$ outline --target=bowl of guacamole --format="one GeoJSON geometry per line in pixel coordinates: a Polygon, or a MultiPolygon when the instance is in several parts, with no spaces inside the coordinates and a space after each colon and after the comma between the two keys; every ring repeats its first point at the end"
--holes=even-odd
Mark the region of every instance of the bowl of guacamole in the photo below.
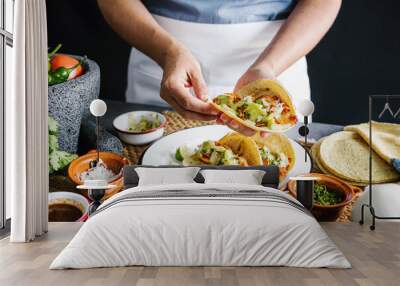
{"type": "Polygon", "coordinates": [[[166,122],[165,116],[160,113],[151,111],[134,111],[126,113],[120,115],[114,119],[113,124],[114,128],[117,132],[119,137],[124,143],[132,145],[142,145],[147,144],[160,138],[164,133],[164,129],[166,122]]]}

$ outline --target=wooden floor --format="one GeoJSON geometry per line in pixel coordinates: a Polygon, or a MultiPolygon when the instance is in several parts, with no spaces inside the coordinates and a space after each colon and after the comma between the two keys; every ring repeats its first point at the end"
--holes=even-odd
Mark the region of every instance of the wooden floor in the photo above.
{"type": "Polygon", "coordinates": [[[191,285],[224,285],[229,286],[240,285],[244,286],[279,285],[347,285],[381,285],[385,286],[400,285],[400,223],[379,221],[375,232],[370,231],[368,227],[355,224],[324,223],[323,227],[344,253],[352,264],[353,268],[348,270],[322,269],[306,269],[279,267],[137,267],[79,270],[48,270],[49,264],[73,236],[80,227],[79,223],[51,223],[49,234],[32,243],[26,244],[10,244],[7,238],[0,241],[0,286],[9,286],[26,285],[30,286],[41,285],[71,286],[104,285],[134,285],[141,286],[164,285],[168,286],[191,285]]]}

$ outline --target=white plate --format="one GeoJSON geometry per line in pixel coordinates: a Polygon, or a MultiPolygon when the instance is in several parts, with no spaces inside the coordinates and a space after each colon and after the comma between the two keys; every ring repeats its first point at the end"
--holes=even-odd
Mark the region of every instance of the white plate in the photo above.
{"type": "MultiPolygon", "coordinates": [[[[142,165],[177,165],[180,163],[175,160],[174,156],[177,148],[183,145],[187,146],[191,149],[193,149],[204,141],[209,140],[217,140],[221,138],[226,134],[233,131],[224,125],[212,125],[208,126],[204,126],[187,129],[173,133],[160,139],[152,144],[145,152],[142,158],[142,165]]],[[[310,172],[312,167],[311,160],[307,153],[307,163],[304,159],[305,155],[305,151],[303,147],[291,139],[290,139],[296,155],[296,163],[293,169],[288,174],[284,180],[282,181],[280,185],[286,183],[289,177],[293,177],[301,174],[310,172]]]]}

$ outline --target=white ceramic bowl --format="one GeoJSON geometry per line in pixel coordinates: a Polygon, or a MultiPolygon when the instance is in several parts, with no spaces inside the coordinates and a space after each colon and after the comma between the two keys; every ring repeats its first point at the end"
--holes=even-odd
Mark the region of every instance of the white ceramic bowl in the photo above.
{"type": "Polygon", "coordinates": [[[78,202],[83,208],[83,216],[76,221],[84,221],[87,216],[88,211],[89,207],[89,201],[83,196],[82,195],[70,192],[52,192],[48,194],[48,203],[51,204],[52,202],[61,200],[66,199],[78,202]]]}
{"type": "Polygon", "coordinates": [[[149,143],[158,139],[163,135],[164,131],[164,127],[166,123],[166,118],[161,114],[157,112],[149,111],[134,111],[126,113],[120,115],[114,119],[113,124],[114,128],[117,130],[119,138],[124,142],[128,144],[137,145],[141,145],[149,143]],[[157,114],[161,121],[161,125],[159,127],[144,131],[140,132],[129,131],[128,117],[133,116],[134,120],[140,120],[141,117],[144,116],[149,120],[153,119],[154,114],[157,114]]]}

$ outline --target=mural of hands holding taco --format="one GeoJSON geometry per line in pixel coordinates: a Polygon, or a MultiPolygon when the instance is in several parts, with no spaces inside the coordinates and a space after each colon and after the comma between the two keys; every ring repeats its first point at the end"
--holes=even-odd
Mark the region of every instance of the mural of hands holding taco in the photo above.
{"type": "Polygon", "coordinates": [[[400,246],[400,85],[398,77],[400,37],[394,37],[400,24],[400,1],[362,1],[324,0],[98,0],[94,1],[0,0],[0,99],[0,254],[0,285],[49,285],[57,280],[69,283],[68,271],[77,285],[99,282],[108,285],[144,284],[229,285],[367,284],[376,285],[398,285],[400,246]]]}
{"type": "Polygon", "coordinates": [[[295,5],[294,1],[282,1],[278,4],[273,1],[251,1],[244,4],[248,12],[243,14],[239,8],[224,1],[217,1],[218,10],[211,4],[202,4],[198,1],[178,1],[179,5],[175,7],[171,0],[160,3],[153,1],[110,1],[100,0],[99,6],[110,25],[133,47],[130,55],[126,96],[127,102],[171,107],[186,119],[207,120],[217,120],[244,135],[251,136],[257,131],[266,132],[279,132],[287,129],[295,124],[294,105],[274,80],[278,79],[293,97],[294,102],[310,97],[310,88],[305,55],[314,48],[333,23],[339,10],[341,1],[300,1],[295,5]],[[272,85],[269,94],[259,94],[256,86],[265,85],[257,80],[270,80],[267,85],[272,85]],[[210,103],[209,99],[227,92],[234,94],[225,95],[210,103]],[[118,11],[125,11],[129,17],[119,17],[118,11]],[[137,19],[133,28],[129,19],[137,19]],[[252,14],[259,15],[257,19],[252,18],[252,14]],[[227,13],[215,11],[232,11],[227,13]],[[194,14],[189,11],[199,11],[194,14]]]}

